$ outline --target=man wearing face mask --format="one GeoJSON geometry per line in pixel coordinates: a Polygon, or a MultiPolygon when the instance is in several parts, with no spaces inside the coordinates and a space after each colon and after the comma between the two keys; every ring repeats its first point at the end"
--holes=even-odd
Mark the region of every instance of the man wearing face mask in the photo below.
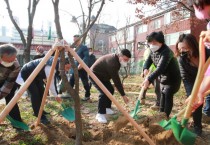
{"type": "Polygon", "coordinates": [[[152,64],[154,64],[156,68],[144,81],[142,85],[145,88],[147,88],[151,82],[152,82],[159,77],[160,79],[160,89],[161,93],[160,106],[160,112],[165,112],[168,118],[170,114],[173,106],[173,95],[179,90],[181,82],[181,78],[178,64],[176,59],[172,51],[165,43],[164,36],[162,32],[161,31],[159,32],[153,32],[149,35],[146,37],[150,50],[151,48],[151,52],[149,56],[146,60],[143,67],[143,72],[145,76],[148,74],[148,70],[152,64]]]}
{"type": "MultiPolygon", "coordinates": [[[[16,48],[14,46],[7,44],[5,44],[0,46],[0,99],[5,98],[6,102],[7,105],[13,97],[14,96],[10,93],[15,90],[16,90],[15,83],[17,77],[20,70],[20,66],[16,58],[17,52],[16,48]]],[[[20,114],[19,108],[17,104],[15,104],[15,105],[10,112],[9,115],[14,119],[21,122],[22,120],[20,114]]]]}
{"type": "MultiPolygon", "coordinates": [[[[128,103],[128,99],[124,91],[123,86],[120,79],[119,74],[120,67],[124,67],[128,65],[127,64],[131,57],[131,54],[129,50],[128,49],[124,49],[122,50],[121,50],[120,54],[108,54],[103,56],[96,60],[96,62],[92,65],[91,69],[93,72],[98,78],[102,83],[109,91],[113,96],[114,92],[114,89],[112,85],[110,80],[112,79],[114,83],[115,86],[121,95],[125,103],[128,103]]],[[[91,80],[93,84],[99,92],[100,93],[99,97],[98,108],[98,114],[96,115],[96,119],[101,123],[107,123],[107,118],[106,120],[105,114],[114,114],[114,112],[111,108],[112,101],[111,103],[111,101],[106,95],[96,84],[93,80],[91,80]]]]}

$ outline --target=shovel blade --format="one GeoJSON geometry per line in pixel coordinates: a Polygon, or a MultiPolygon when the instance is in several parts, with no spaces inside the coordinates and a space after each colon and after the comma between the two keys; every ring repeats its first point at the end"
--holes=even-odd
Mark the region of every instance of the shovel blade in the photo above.
{"type": "Polygon", "coordinates": [[[75,119],[75,110],[70,107],[66,108],[61,112],[61,114],[62,116],[69,121],[74,121],[75,119]]]}
{"type": "Polygon", "coordinates": [[[165,129],[166,130],[170,130],[171,128],[171,120],[176,120],[177,117],[175,115],[174,117],[167,121],[168,120],[163,120],[159,122],[159,125],[165,129]]]}
{"type": "Polygon", "coordinates": [[[177,140],[178,141],[184,145],[193,145],[195,142],[196,134],[193,133],[184,127],[181,127],[183,126],[179,123],[178,123],[176,119],[172,119],[174,120],[171,120],[171,127],[174,135],[177,140]]]}
{"type": "Polygon", "coordinates": [[[169,120],[170,121],[164,120],[163,120],[159,122],[159,125],[166,130],[170,130],[171,128],[171,121],[169,120]]]}
{"type": "Polygon", "coordinates": [[[12,126],[17,127],[15,128],[20,128],[26,131],[29,131],[30,129],[28,125],[23,122],[18,121],[14,119],[8,115],[6,118],[11,122],[12,126]]]}
{"type": "Polygon", "coordinates": [[[138,99],[134,110],[130,112],[130,116],[133,118],[135,118],[137,114],[140,110],[139,105],[140,107],[140,101],[138,99]]]}

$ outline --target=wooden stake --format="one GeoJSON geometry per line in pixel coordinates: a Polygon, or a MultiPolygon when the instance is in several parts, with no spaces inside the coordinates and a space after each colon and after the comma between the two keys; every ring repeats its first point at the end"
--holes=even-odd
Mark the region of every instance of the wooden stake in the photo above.
{"type": "Polygon", "coordinates": [[[47,77],[47,81],[45,89],[43,96],[41,105],[39,111],[38,117],[36,123],[35,122],[35,127],[38,126],[38,125],[40,122],[41,117],[43,112],[45,103],[46,103],[47,95],[48,94],[52,79],[54,79],[54,73],[57,62],[59,55],[59,50],[56,50],[56,51],[53,61],[50,71],[50,74],[48,78],[47,77]]]}

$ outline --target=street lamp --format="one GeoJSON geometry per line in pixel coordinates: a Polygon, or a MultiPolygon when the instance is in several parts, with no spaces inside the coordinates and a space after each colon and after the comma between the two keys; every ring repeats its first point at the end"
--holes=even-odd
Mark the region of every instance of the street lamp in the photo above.
{"type": "MultiPolygon", "coordinates": [[[[72,15],[72,19],[71,22],[76,23],[79,29],[81,34],[83,34],[85,32],[86,26],[86,20],[85,22],[84,17],[89,17],[86,15],[81,15],[77,17],[73,16],[72,15]],[[81,30],[81,24],[80,26],[77,20],[78,18],[82,17],[83,17],[82,28],[81,30]]],[[[95,16],[93,14],[90,18],[90,22],[91,21],[95,20],[95,16]]]]}
{"type": "MultiPolygon", "coordinates": [[[[84,15],[77,16],[77,17],[73,15],[67,11],[62,9],[59,9],[59,10],[64,12],[70,16],[72,17],[72,18],[70,22],[75,23],[76,23],[78,27],[81,34],[82,34],[85,32],[86,26],[86,24],[87,18],[85,22],[84,16],[85,17],[89,18],[87,17],[89,16],[82,14],[84,15]],[[77,19],[79,18],[82,17],[83,19],[82,25],[82,29],[81,30],[81,25],[79,25],[79,23],[77,19]]],[[[97,18],[93,15],[90,17],[90,21],[96,20],[94,19],[97,18]]]]}

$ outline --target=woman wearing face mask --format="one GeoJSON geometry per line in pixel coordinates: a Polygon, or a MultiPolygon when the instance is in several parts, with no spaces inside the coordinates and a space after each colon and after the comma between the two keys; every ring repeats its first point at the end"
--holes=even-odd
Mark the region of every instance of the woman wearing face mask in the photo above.
{"type": "MultiPolygon", "coordinates": [[[[184,86],[186,91],[187,97],[189,97],[192,91],[195,80],[198,70],[199,60],[198,43],[195,37],[191,34],[183,34],[181,35],[180,35],[176,44],[176,54],[178,57],[179,67],[180,65],[180,71],[184,86]]],[[[193,114],[194,127],[194,131],[197,135],[201,135],[202,131],[202,126],[201,122],[202,116],[202,104],[193,114]]]]}
{"type": "Polygon", "coordinates": [[[181,78],[178,64],[176,58],[175,58],[173,53],[169,47],[165,44],[164,36],[162,32],[158,32],[153,32],[149,35],[147,37],[147,41],[149,46],[151,50],[151,52],[149,56],[146,60],[143,67],[143,73],[146,75],[148,72],[148,70],[153,63],[157,69],[149,75],[144,81],[142,85],[146,88],[150,85],[149,84],[159,77],[160,79],[160,88],[161,92],[160,107],[160,112],[165,112],[168,118],[170,114],[173,106],[173,95],[179,90],[181,82],[181,78]]]}
{"type": "MultiPolygon", "coordinates": [[[[7,44],[5,44],[0,46],[0,99],[5,98],[6,102],[7,105],[13,97],[13,94],[10,92],[14,92],[16,89],[15,82],[17,77],[20,70],[20,66],[16,58],[17,52],[16,48],[14,46],[7,44]]],[[[15,105],[12,109],[9,114],[12,118],[18,121],[22,121],[20,114],[19,108],[17,104],[15,104],[15,105]]]]}

